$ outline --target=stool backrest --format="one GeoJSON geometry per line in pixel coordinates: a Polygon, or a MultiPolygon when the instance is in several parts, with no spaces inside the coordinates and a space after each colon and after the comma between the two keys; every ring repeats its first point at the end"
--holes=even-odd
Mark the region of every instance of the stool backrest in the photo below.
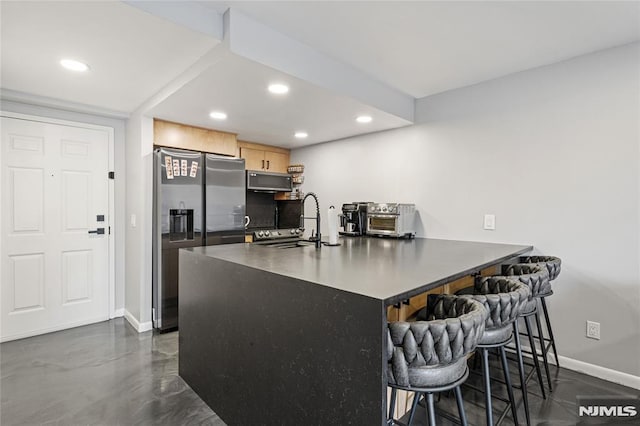
{"type": "Polygon", "coordinates": [[[531,292],[531,296],[535,297],[551,293],[551,287],[549,277],[549,273],[546,267],[540,264],[534,263],[526,263],[522,264],[503,265],[503,275],[509,278],[515,279],[527,285],[531,292]]]}
{"type": "Polygon", "coordinates": [[[500,276],[484,276],[475,278],[473,290],[473,294],[466,296],[478,301],[488,310],[488,316],[486,322],[486,328],[490,329],[503,327],[513,323],[524,308],[531,296],[531,292],[528,286],[512,278],[500,276]]]}
{"type": "Polygon", "coordinates": [[[519,258],[519,263],[536,263],[544,265],[547,269],[549,273],[549,277],[550,281],[555,280],[561,272],[561,259],[557,257],[553,256],[524,256],[519,258]]]}

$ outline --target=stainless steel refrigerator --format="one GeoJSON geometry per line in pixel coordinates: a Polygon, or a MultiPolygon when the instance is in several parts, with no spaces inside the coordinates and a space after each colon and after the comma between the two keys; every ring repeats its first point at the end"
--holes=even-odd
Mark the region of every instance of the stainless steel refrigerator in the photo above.
{"type": "Polygon", "coordinates": [[[178,330],[178,249],[188,247],[244,242],[245,194],[245,179],[244,160],[191,151],[163,148],[154,151],[153,284],[153,327],[163,332],[178,330]]]}

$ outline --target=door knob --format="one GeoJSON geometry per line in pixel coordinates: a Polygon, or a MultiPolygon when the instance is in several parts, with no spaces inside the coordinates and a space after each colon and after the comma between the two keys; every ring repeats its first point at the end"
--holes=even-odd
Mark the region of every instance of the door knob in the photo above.
{"type": "Polygon", "coordinates": [[[100,235],[105,234],[105,228],[98,228],[95,230],[91,230],[87,232],[90,234],[98,234],[100,235]]]}

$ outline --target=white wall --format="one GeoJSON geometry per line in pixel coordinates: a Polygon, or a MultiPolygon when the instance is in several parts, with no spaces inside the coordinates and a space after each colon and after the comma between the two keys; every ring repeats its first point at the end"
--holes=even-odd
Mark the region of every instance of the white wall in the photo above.
{"type": "MultiPolygon", "coordinates": [[[[125,302],[125,172],[125,119],[118,118],[55,108],[3,99],[0,106],[1,110],[31,115],[111,127],[114,129],[114,169],[116,178],[114,182],[114,206],[115,216],[112,223],[115,242],[115,297],[114,306],[116,315],[121,317],[125,302]]],[[[37,97],[29,96],[32,101],[39,101],[37,97]]],[[[64,105],[63,101],[57,104],[64,105]]]]}
{"type": "Polygon", "coordinates": [[[140,332],[152,329],[151,316],[151,309],[152,271],[151,267],[152,255],[152,169],[153,120],[138,113],[133,113],[127,123],[127,134],[126,161],[127,178],[126,195],[126,251],[127,255],[126,270],[126,278],[125,315],[129,322],[140,332]],[[135,226],[132,220],[135,215],[135,226]]]}
{"type": "Polygon", "coordinates": [[[640,45],[636,43],[418,100],[416,126],[292,150],[292,162],[306,165],[304,191],[318,192],[324,213],[329,205],[352,201],[415,202],[420,213],[419,235],[437,238],[532,244],[541,253],[561,256],[564,269],[555,284],[555,294],[549,301],[560,355],[640,377],[640,316],[639,189],[640,45]],[[585,339],[585,320],[601,322],[601,341],[585,339]],[[496,214],[496,231],[482,230],[484,213],[496,214]]]}

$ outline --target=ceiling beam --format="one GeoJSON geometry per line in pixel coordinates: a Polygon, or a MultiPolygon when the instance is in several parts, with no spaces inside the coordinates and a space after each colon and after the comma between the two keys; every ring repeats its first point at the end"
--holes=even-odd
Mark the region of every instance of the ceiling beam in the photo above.
{"type": "Polygon", "coordinates": [[[164,101],[179,90],[184,86],[202,74],[206,70],[219,62],[224,60],[229,54],[228,50],[221,44],[210,50],[182,73],[169,82],[156,93],[137,108],[134,112],[145,114],[164,101]]]}
{"type": "Polygon", "coordinates": [[[129,5],[156,16],[172,22],[183,27],[209,35],[219,41],[222,41],[223,35],[223,16],[213,9],[204,6],[196,2],[174,1],[141,1],[131,0],[123,2],[129,5]]]}

